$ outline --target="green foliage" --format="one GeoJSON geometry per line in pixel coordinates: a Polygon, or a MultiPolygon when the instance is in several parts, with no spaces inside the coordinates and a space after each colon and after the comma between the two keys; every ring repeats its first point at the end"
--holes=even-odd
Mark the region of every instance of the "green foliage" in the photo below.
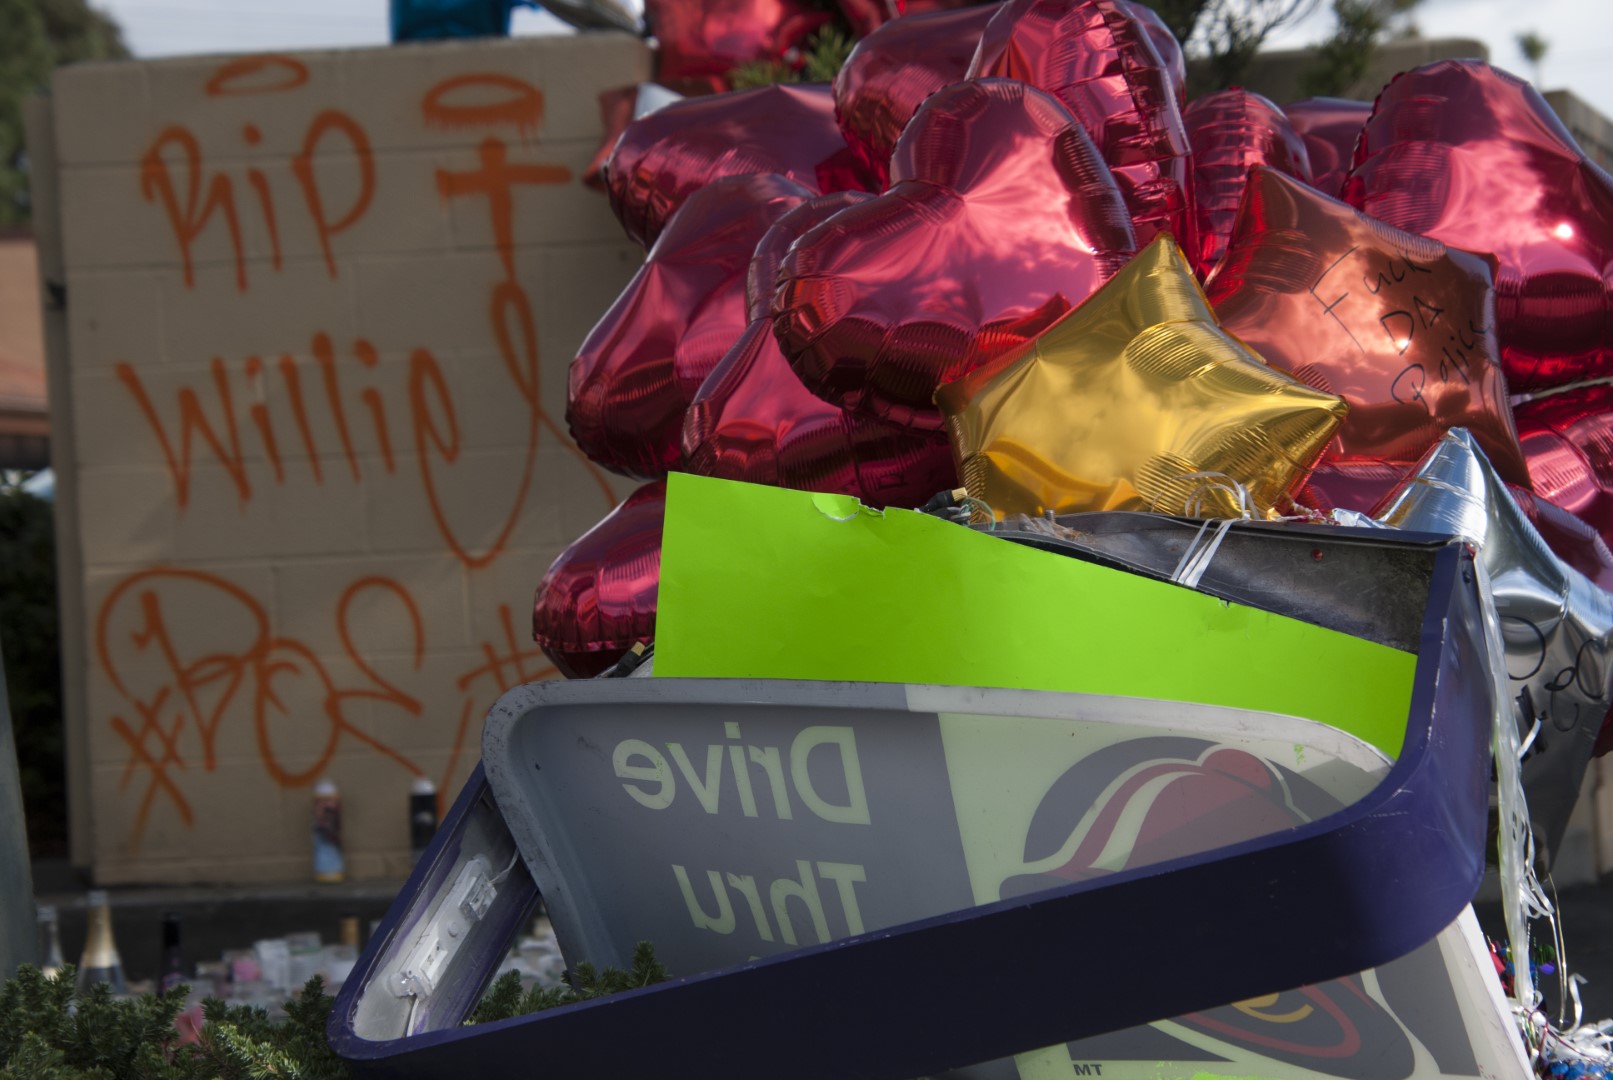
{"type": "Polygon", "coordinates": [[[30,220],[21,109],[25,98],[48,87],[50,71],[57,65],[86,60],[111,59],[129,56],[116,23],[107,16],[90,8],[86,0],[0,0],[0,226],[18,225],[30,220]]]}
{"type": "Polygon", "coordinates": [[[1532,66],[1534,73],[1534,81],[1538,87],[1542,82],[1542,63],[1549,49],[1549,42],[1533,29],[1516,35],[1515,42],[1524,59],[1532,66]]]}
{"type": "Polygon", "coordinates": [[[1345,92],[1365,75],[1379,41],[1394,29],[1401,28],[1416,33],[1407,16],[1419,0],[1333,0],[1335,27],[1332,33],[1318,48],[1316,63],[1301,77],[1301,91],[1308,96],[1334,96],[1345,92]]]}
{"type": "Polygon", "coordinates": [[[855,41],[841,29],[831,25],[819,30],[808,40],[806,49],[797,64],[774,61],[758,61],[736,67],[729,75],[730,84],[735,91],[782,83],[809,83],[832,82],[854,47],[855,41]]]}
{"type": "Polygon", "coordinates": [[[0,492],[0,647],[16,745],[30,850],[33,857],[66,855],[66,812],[63,721],[61,714],[53,513],[51,504],[21,491],[0,492]]]}
{"type": "Polygon", "coordinates": [[[74,997],[74,969],[69,965],[54,979],[46,979],[35,967],[23,965],[0,993],[0,1080],[269,1080],[347,1080],[347,1067],[326,1044],[325,1026],[332,1003],[318,977],[311,979],[300,996],[286,1004],[287,1021],[273,1022],[265,1011],[211,1000],[204,1005],[205,1021],[196,1042],[182,1046],[174,1021],[184,1007],[189,987],[115,1000],[104,984],[74,997]]]}
{"type": "Polygon", "coordinates": [[[1254,58],[1267,38],[1279,28],[1304,18],[1317,8],[1319,0],[1209,0],[1202,7],[1191,37],[1181,39],[1190,49],[1206,58],[1200,79],[1206,81],[1204,86],[1190,87],[1190,93],[1221,89],[1241,84],[1254,58]]]}
{"type": "Polygon", "coordinates": [[[581,1002],[666,981],[670,975],[656,958],[651,944],[646,941],[636,945],[631,969],[627,971],[611,968],[600,972],[584,961],[565,974],[566,986],[551,988],[536,987],[523,993],[518,972],[509,972],[495,982],[480,1002],[469,1022],[473,1024],[487,1023],[581,1002]]]}
{"type": "MultiPolygon", "coordinates": [[[[31,965],[22,965],[0,992],[0,1080],[349,1080],[349,1070],[326,1041],[326,1026],[333,1002],[317,975],[285,1006],[286,1020],[275,1021],[263,1010],[210,999],[203,1004],[204,1021],[196,1041],[182,1046],[175,1022],[185,1005],[189,987],[115,1000],[103,984],[75,997],[73,966],[65,967],[56,978],[47,978],[31,965]]],[[[647,941],[636,948],[631,970],[598,970],[583,962],[567,975],[567,986],[523,993],[518,975],[512,972],[497,981],[479,1004],[471,1023],[485,1023],[666,981],[669,976],[647,941]]]]}

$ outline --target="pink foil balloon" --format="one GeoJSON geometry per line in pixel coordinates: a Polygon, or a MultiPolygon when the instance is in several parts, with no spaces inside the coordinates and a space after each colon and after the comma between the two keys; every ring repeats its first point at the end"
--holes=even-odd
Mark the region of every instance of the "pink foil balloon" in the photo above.
{"type": "Polygon", "coordinates": [[[874,200],[841,212],[797,241],[781,267],[773,306],[776,336],[807,388],[825,399],[909,427],[938,431],[943,423],[932,398],[935,389],[1034,337],[1112,276],[1136,250],[1135,235],[1116,186],[1087,134],[1055,99],[1021,82],[994,79],[965,81],[936,92],[913,117],[892,155],[892,187],[874,200]]]}
{"type": "Polygon", "coordinates": [[[665,481],[644,485],[557,557],[536,588],[533,613],[533,637],[551,661],[568,678],[591,678],[608,668],[636,643],[652,641],[654,632],[666,490],[665,481]]]}
{"type": "Polygon", "coordinates": [[[1283,110],[1293,128],[1303,138],[1309,157],[1314,187],[1331,197],[1339,197],[1350,166],[1355,143],[1372,110],[1371,103],[1340,98],[1316,97],[1288,104],[1283,110]]]}
{"type": "Polygon", "coordinates": [[[851,495],[870,505],[918,506],[938,491],[958,486],[949,442],[938,434],[905,432],[873,418],[860,416],[816,397],[803,386],[778,348],[770,316],[772,286],[789,245],[806,232],[843,209],[874,198],[862,193],[840,193],[815,199],[785,214],[764,236],[750,265],[748,292],[752,323],[698,393],[684,420],[683,445],[687,471],[727,479],[851,495]]]}
{"type": "Polygon", "coordinates": [[[857,44],[834,81],[835,115],[848,142],[882,191],[888,178],[890,156],[903,129],[926,98],[939,89],[963,79],[976,50],[981,33],[1000,5],[994,4],[923,15],[910,15],[885,24],[857,44]]]}
{"type": "Polygon", "coordinates": [[[1561,392],[1515,406],[1515,416],[1534,491],[1542,498],[1584,520],[1613,546],[1613,385],[1601,384],[1561,392]]]}
{"type": "Polygon", "coordinates": [[[1518,393],[1613,374],[1613,178],[1589,161],[1540,95],[1525,82],[1476,60],[1445,60],[1399,75],[1383,90],[1362,133],[1344,190],[1345,200],[1392,225],[1498,258],[1496,318],[1510,386],[1518,393]]]}
{"type": "Polygon", "coordinates": [[[990,76],[1017,79],[1052,94],[1068,108],[1093,139],[1112,172],[1131,213],[1139,244],[1144,246],[1162,231],[1169,231],[1184,250],[1195,251],[1197,229],[1192,203],[1190,150],[1174,82],[1149,39],[1145,25],[1130,14],[1124,0],[1009,0],[988,24],[968,73],[972,77],[990,76]]]}
{"type": "Polygon", "coordinates": [[[693,194],[676,214],[629,285],[586,338],[569,371],[567,419],[574,440],[592,460],[619,472],[648,479],[660,477],[681,460],[680,437],[683,414],[698,388],[746,326],[745,273],[756,244],[780,215],[811,196],[811,191],[778,175],[724,177],[693,194]]]}
{"type": "Polygon", "coordinates": [[[1171,30],[1155,10],[1146,3],[1121,0],[1122,8],[1141,24],[1164,69],[1170,76],[1175,89],[1178,108],[1185,107],[1187,77],[1185,56],[1180,43],[1171,30]]]}
{"type": "Polygon", "coordinates": [[[733,68],[750,62],[779,60],[831,20],[830,14],[800,0],[645,0],[645,20],[658,45],[656,78],[663,83],[686,80],[703,82],[716,92],[728,89],[728,77],[733,68]]]}
{"type": "Polygon", "coordinates": [[[866,179],[835,121],[832,91],[825,85],[778,85],[745,91],[690,98],[666,106],[626,126],[606,169],[611,205],[628,236],[648,248],[683,201],[700,188],[722,177],[777,173],[809,189],[812,194],[866,187],[866,179]]]}
{"type": "Polygon", "coordinates": [[[1276,105],[1259,94],[1234,88],[1198,97],[1183,115],[1193,155],[1193,176],[1199,240],[1197,249],[1184,249],[1201,281],[1224,254],[1251,167],[1268,166],[1308,184],[1311,180],[1310,163],[1304,144],[1276,105]]]}

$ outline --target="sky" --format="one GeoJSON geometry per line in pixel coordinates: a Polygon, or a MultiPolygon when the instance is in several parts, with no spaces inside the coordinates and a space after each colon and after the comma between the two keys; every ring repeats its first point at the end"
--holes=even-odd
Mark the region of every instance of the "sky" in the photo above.
{"type": "MultiPolygon", "coordinates": [[[[123,26],[127,41],[138,57],[152,57],[189,53],[222,53],[385,44],[388,39],[388,0],[92,0],[93,5],[111,13],[123,26]]],[[[1514,44],[1517,33],[1533,29],[1549,43],[1543,66],[1544,89],[1569,89],[1613,119],[1613,0],[1423,0],[1415,15],[1425,37],[1473,37],[1487,43],[1492,63],[1526,77],[1533,75],[1514,44]]],[[[1282,31],[1272,44],[1281,47],[1309,44],[1324,35],[1330,21],[1325,0],[1320,13],[1304,24],[1282,31]]],[[[565,26],[545,13],[517,10],[515,33],[566,32],[565,26]]]]}

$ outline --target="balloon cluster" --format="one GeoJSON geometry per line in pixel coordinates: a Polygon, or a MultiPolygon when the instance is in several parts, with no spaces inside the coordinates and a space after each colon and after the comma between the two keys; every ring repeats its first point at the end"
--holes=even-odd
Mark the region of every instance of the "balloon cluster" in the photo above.
{"type": "MultiPolygon", "coordinates": [[[[705,94],[636,109],[610,154],[603,181],[624,230],[648,249],[647,263],[584,343],[569,376],[568,424],[595,462],[651,483],[559,558],[539,586],[534,617],[540,641],[564,671],[590,674],[653,633],[662,477],[673,470],[853,495],[873,505],[915,506],[958,484],[1000,514],[1112,509],[1320,519],[1349,510],[1386,521],[1453,430],[1487,469],[1481,501],[1505,496],[1506,552],[1530,552],[1532,573],[1564,596],[1561,645],[1580,659],[1609,651],[1597,600],[1613,577],[1613,179],[1592,164],[1530,86],[1479,61],[1442,61],[1396,77],[1373,104],[1319,98],[1282,108],[1250,91],[1226,90],[1185,103],[1181,49],[1149,10],[1126,0],[1016,0],[976,7],[842,1],[862,37],[834,83],[705,94]]],[[[738,55],[779,57],[822,20],[797,0],[651,0],[645,15],[660,39],[662,80],[707,78],[738,55]]],[[[1533,693],[1537,714],[1572,697],[1576,720],[1549,717],[1581,755],[1601,731],[1613,672],[1579,662],[1572,692],[1550,679],[1533,693]]]]}

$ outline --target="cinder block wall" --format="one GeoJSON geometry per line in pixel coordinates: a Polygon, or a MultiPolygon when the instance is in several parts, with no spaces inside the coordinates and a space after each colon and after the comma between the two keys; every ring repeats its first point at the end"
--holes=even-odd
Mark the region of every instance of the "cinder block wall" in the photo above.
{"type": "Polygon", "coordinates": [[[407,870],[407,795],[412,777],[426,775],[450,798],[477,762],[483,714],[503,688],[553,674],[529,638],[531,591],[552,557],[631,489],[587,463],[564,433],[565,368],[578,345],[642,260],[600,197],[579,181],[601,138],[597,92],[647,77],[644,46],[622,34],[304,54],[93,65],[61,71],[52,88],[54,150],[40,164],[59,211],[67,363],[52,382],[71,388],[56,417],[63,523],[82,562],[82,602],[66,613],[76,695],[75,802],[89,813],[75,852],[101,882],[246,882],[305,878],[310,872],[310,785],[328,775],[342,788],[349,874],[356,878],[399,876],[407,870]]]}

